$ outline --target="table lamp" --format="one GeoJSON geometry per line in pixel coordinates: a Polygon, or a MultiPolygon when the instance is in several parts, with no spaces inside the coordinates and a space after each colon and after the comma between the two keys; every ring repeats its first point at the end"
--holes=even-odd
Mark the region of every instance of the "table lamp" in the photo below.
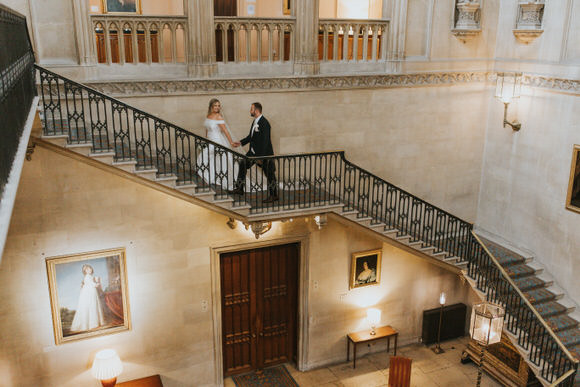
{"type": "Polygon", "coordinates": [[[103,387],[111,387],[115,386],[117,377],[123,371],[123,367],[120,358],[114,349],[106,349],[98,352],[95,356],[92,367],[91,372],[96,379],[100,380],[103,387]]]}
{"type": "Polygon", "coordinates": [[[372,308],[367,310],[367,319],[369,322],[371,326],[371,330],[370,335],[376,335],[376,333],[375,329],[379,322],[380,322],[381,317],[381,313],[380,309],[372,308]]]}

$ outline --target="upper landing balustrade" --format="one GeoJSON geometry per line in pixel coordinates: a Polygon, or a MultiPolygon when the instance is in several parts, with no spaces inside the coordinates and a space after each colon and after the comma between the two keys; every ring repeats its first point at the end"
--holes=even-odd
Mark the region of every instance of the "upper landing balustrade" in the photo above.
{"type": "Polygon", "coordinates": [[[91,23],[93,31],[97,63],[105,64],[170,63],[186,63],[187,23],[187,16],[149,16],[105,15],[91,15],[91,23]]]}
{"type": "MultiPolygon", "coordinates": [[[[298,58],[310,57],[318,65],[321,74],[365,72],[382,72],[386,70],[389,20],[353,19],[319,19],[315,34],[311,35],[313,52],[306,54],[300,52],[303,45],[296,41],[298,25],[296,17],[253,17],[217,16],[213,18],[213,31],[200,32],[193,28],[187,16],[114,15],[90,15],[91,41],[94,58],[101,75],[147,77],[148,72],[142,71],[143,65],[156,65],[155,76],[187,76],[189,67],[201,64],[215,66],[212,75],[260,75],[279,76],[296,74],[298,58]],[[206,40],[205,46],[208,52],[209,63],[204,63],[202,57],[194,54],[196,45],[200,45],[197,35],[206,40]],[[192,31],[196,34],[196,38],[192,38],[192,31]]],[[[198,28],[210,29],[209,25],[198,28]]]]}

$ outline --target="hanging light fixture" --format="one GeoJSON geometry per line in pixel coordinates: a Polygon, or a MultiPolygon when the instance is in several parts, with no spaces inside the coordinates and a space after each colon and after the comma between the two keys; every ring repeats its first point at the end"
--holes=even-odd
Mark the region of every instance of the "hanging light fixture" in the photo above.
{"type": "Polygon", "coordinates": [[[521,83],[522,73],[504,73],[502,72],[497,74],[495,97],[502,101],[504,104],[504,112],[503,127],[510,126],[515,131],[519,131],[521,128],[521,123],[515,121],[511,122],[507,120],[507,111],[509,105],[514,98],[519,98],[521,93],[521,83]]]}

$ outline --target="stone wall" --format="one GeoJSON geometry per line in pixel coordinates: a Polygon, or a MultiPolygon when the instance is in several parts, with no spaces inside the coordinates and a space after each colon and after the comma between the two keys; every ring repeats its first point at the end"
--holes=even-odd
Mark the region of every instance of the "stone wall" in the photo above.
{"type": "Polygon", "coordinates": [[[497,101],[490,104],[482,179],[477,216],[478,227],[497,235],[523,250],[528,251],[537,259],[574,300],[580,303],[580,284],[578,280],[580,273],[580,214],[565,209],[573,146],[580,143],[580,113],[578,97],[574,95],[524,88],[521,98],[510,105],[508,119],[516,118],[523,124],[519,133],[502,127],[504,105],[497,101]]]}
{"type": "MultiPolygon", "coordinates": [[[[240,227],[232,231],[226,225],[226,218],[210,211],[38,147],[31,161],[25,164],[5,252],[0,268],[0,333],[0,368],[4,386],[98,386],[89,371],[95,352],[106,347],[116,348],[126,368],[119,381],[160,373],[166,386],[212,386],[218,383],[214,358],[214,327],[219,328],[219,322],[213,322],[212,299],[211,248],[255,243],[254,236],[240,227]],[[126,247],[129,298],[132,322],[131,331],[54,346],[54,341],[45,260],[49,257],[119,247],[126,247]],[[204,302],[211,307],[204,311],[204,302]]],[[[267,241],[295,238],[305,241],[301,299],[306,301],[299,313],[305,323],[301,329],[306,347],[299,359],[305,369],[346,359],[345,335],[349,330],[366,329],[364,318],[367,306],[375,306],[383,310],[382,324],[391,324],[401,332],[400,343],[416,342],[421,330],[421,311],[437,306],[439,292],[444,289],[449,295],[449,302],[471,302],[469,286],[462,284],[457,276],[424,260],[333,221],[319,231],[311,220],[297,219],[293,222],[275,223],[272,230],[262,238],[267,241]],[[351,253],[383,246],[381,285],[348,291],[351,253]]]]}

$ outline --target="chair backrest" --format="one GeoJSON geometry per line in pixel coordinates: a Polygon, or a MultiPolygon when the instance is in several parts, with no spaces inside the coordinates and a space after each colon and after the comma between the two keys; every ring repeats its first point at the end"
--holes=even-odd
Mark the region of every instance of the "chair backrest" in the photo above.
{"type": "Polygon", "coordinates": [[[392,356],[390,359],[389,374],[389,378],[388,387],[410,387],[411,373],[411,367],[412,359],[399,356],[392,356]]]}

